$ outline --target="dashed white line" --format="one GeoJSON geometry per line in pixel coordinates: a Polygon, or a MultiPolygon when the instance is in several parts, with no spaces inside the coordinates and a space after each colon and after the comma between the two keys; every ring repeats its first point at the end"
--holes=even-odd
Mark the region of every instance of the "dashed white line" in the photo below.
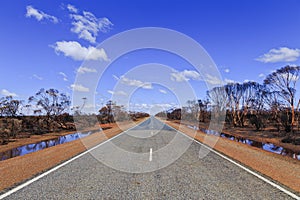
{"type": "Polygon", "coordinates": [[[152,160],[152,148],[150,148],[150,152],[149,159],[150,163],[152,160]]]}
{"type": "MultiPolygon", "coordinates": [[[[0,196],[0,200],[3,199],[27,186],[40,179],[68,164],[79,158],[92,151],[110,141],[124,134],[128,131],[140,125],[143,121],[133,127],[130,128],[115,136],[111,138],[104,141],[96,146],[89,149],[74,157],[53,168],[35,177],[20,185],[16,187],[1,195],[0,196]]],[[[145,121],[148,119],[144,120],[145,121]]]]}
{"type": "MultiPolygon", "coordinates": [[[[0,196],[0,200],[10,195],[27,186],[36,181],[53,172],[57,170],[75,160],[94,150],[95,149],[104,144],[127,132],[128,131],[140,125],[138,123],[137,125],[109,139],[90,149],[72,158],[42,174],[20,185],[5,193],[1,195],[0,196]]],[[[204,144],[187,135],[168,125],[166,126],[168,126],[187,137],[195,141],[199,144],[202,145],[221,157],[226,160],[241,168],[251,174],[278,189],[290,196],[296,199],[300,199],[300,197],[268,179],[264,177],[244,166],[240,164],[226,156],[218,152],[204,144]]],[[[150,161],[152,161],[152,148],[150,148],[149,162],[150,161]]]]}
{"type": "Polygon", "coordinates": [[[176,129],[171,126],[166,124],[169,127],[181,134],[191,139],[197,143],[201,145],[217,155],[233,164],[249,173],[263,181],[278,189],[288,195],[295,199],[300,200],[300,197],[292,192],[286,189],[265,177],[252,170],[247,167],[240,164],[228,157],[220,153],[212,148],[190,136],[176,129]]]}

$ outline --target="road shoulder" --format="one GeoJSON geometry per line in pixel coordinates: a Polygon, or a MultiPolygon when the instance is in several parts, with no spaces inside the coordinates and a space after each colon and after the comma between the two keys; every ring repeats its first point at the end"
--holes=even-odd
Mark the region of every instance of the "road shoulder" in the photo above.
{"type": "MultiPolygon", "coordinates": [[[[291,158],[264,151],[260,149],[243,144],[221,138],[220,137],[218,141],[213,148],[218,151],[227,156],[260,173],[265,175],[275,181],[282,184],[287,187],[287,188],[300,194],[300,162],[291,158]]],[[[169,121],[164,121],[165,123],[189,136],[193,136],[196,131],[185,126],[179,126],[179,124],[169,121]]],[[[204,144],[209,144],[209,140],[214,140],[216,136],[204,134],[198,130],[194,138],[204,144]]]]}
{"type": "MultiPolygon", "coordinates": [[[[135,123],[122,122],[115,124],[111,124],[111,128],[109,129],[97,132],[87,137],[81,139],[48,148],[32,153],[2,161],[0,163],[0,175],[1,179],[0,184],[0,188],[1,194],[22,183],[60,164],[93,147],[103,142],[108,139],[113,137],[130,128],[136,125],[135,123]]],[[[137,122],[138,123],[144,120],[137,122]]]]}

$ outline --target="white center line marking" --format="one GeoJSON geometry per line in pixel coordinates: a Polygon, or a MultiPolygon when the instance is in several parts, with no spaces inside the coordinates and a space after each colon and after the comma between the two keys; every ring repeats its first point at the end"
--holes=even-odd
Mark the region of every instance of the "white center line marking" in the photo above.
{"type": "MultiPolygon", "coordinates": [[[[49,170],[37,176],[18,186],[12,189],[5,193],[0,195],[0,200],[20,190],[25,187],[42,178],[55,171],[81,157],[98,148],[102,145],[109,142],[114,139],[124,134],[130,130],[136,128],[134,127],[138,127],[143,121],[141,122],[133,127],[132,127],[113,137],[104,141],[96,146],[91,148],[72,158],[49,170]]],[[[144,120],[145,121],[148,119],[144,120]]]]}
{"type": "Polygon", "coordinates": [[[189,136],[182,132],[176,129],[169,125],[167,125],[167,126],[176,131],[179,133],[180,133],[188,138],[192,139],[192,140],[206,148],[217,155],[228,161],[244,170],[249,173],[260,179],[276,188],[280,190],[286,194],[296,199],[300,199],[300,197],[293,193],[270,180],[250,169],[249,168],[238,163],[225,155],[224,155],[213,149],[205,144],[204,144],[190,136],[189,136]]]}
{"type": "Polygon", "coordinates": [[[152,161],[152,148],[150,148],[150,150],[149,161],[152,161]]]}
{"type": "Polygon", "coordinates": [[[151,131],[151,136],[153,136],[153,131],[151,131]]]}

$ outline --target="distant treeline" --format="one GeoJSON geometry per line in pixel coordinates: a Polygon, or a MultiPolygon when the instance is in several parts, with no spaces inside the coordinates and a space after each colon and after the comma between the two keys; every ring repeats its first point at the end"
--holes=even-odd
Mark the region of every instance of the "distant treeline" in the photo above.
{"type": "Polygon", "coordinates": [[[107,123],[113,123],[117,121],[134,120],[149,116],[149,114],[140,112],[127,112],[123,106],[119,106],[114,102],[108,101],[106,105],[101,108],[97,114],[86,114],[81,112],[86,100],[85,98],[82,106],[77,106],[70,109],[74,112],[72,115],[67,112],[70,108],[71,101],[69,96],[54,89],[41,89],[33,96],[29,97],[28,101],[14,99],[11,95],[0,99],[0,144],[4,144],[8,142],[9,138],[23,137],[27,137],[33,134],[42,134],[55,131],[74,130],[77,128],[87,127],[86,128],[95,126],[98,123],[102,124],[107,123]],[[74,117],[76,117],[76,127],[74,121],[74,117]],[[31,113],[26,115],[23,113],[31,113]]]}
{"type": "Polygon", "coordinates": [[[209,122],[212,114],[216,117],[223,115],[226,125],[230,127],[252,127],[256,130],[261,130],[267,127],[269,128],[273,128],[277,131],[282,131],[287,134],[296,134],[299,132],[300,124],[299,99],[296,99],[296,89],[299,78],[300,66],[285,66],[266,76],[266,77],[262,84],[252,81],[241,83],[229,83],[223,86],[216,87],[208,91],[206,98],[200,100],[188,101],[187,106],[158,113],[157,116],[165,117],[169,119],[175,119],[196,120],[200,122],[209,122]]]}

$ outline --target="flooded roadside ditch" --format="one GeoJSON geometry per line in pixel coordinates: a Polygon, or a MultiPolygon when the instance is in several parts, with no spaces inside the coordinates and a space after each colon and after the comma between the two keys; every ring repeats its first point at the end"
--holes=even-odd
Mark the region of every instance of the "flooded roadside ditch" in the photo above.
{"type": "MultiPolygon", "coordinates": [[[[300,160],[300,152],[293,152],[292,150],[284,148],[280,146],[278,146],[272,143],[268,143],[260,142],[237,136],[235,136],[225,133],[220,133],[216,131],[212,130],[204,129],[205,128],[200,128],[200,131],[204,132],[205,134],[218,136],[219,137],[228,139],[234,141],[249,145],[250,146],[251,146],[262,149],[266,151],[278,154],[285,156],[291,157],[295,159],[300,160]]],[[[195,126],[187,125],[187,127],[195,130],[199,130],[199,128],[195,126]]]]}
{"type": "Polygon", "coordinates": [[[92,134],[101,130],[100,128],[99,130],[95,130],[87,132],[82,133],[80,132],[75,133],[57,137],[58,138],[46,140],[35,143],[25,145],[15,148],[2,152],[0,152],[0,161],[1,161],[15,157],[20,156],[48,148],[54,146],[62,144],[69,142],[86,137],[92,134]]]}

